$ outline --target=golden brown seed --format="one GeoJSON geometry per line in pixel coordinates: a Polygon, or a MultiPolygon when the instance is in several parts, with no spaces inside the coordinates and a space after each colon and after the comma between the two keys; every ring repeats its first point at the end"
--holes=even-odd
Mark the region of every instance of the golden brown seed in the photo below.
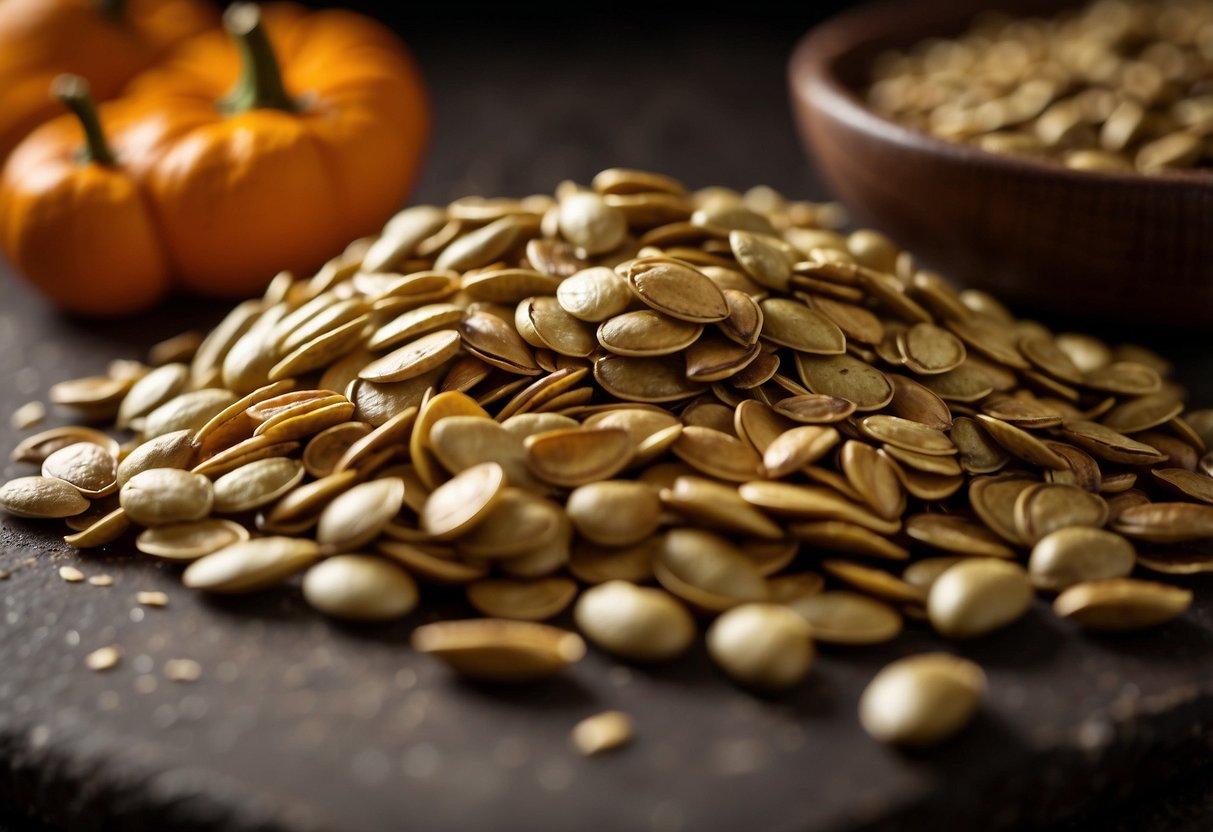
{"type": "Polygon", "coordinates": [[[1134,567],[1136,556],[1133,546],[1124,537],[1096,528],[1073,527],[1060,529],[1045,536],[1033,547],[1028,567],[1033,584],[1039,589],[1061,591],[1075,584],[1090,581],[1128,576],[1134,567]]]}
{"type": "Polygon", "coordinates": [[[814,655],[810,628],[800,616],[783,606],[766,603],[749,603],[732,608],[720,616],[708,629],[706,640],[709,653],[713,659],[729,676],[742,685],[763,690],[782,690],[794,686],[808,674],[814,655]]]}
{"type": "Polygon", "coordinates": [[[190,588],[225,594],[250,592],[268,588],[307,568],[319,558],[320,550],[316,543],[310,540],[284,537],[267,537],[232,544],[191,563],[182,576],[183,583],[190,588]]]}
{"type": "Polygon", "coordinates": [[[766,600],[767,591],[764,579],[754,562],[728,540],[720,535],[696,529],[682,528],[670,530],[662,536],[659,552],[653,567],[655,575],[664,588],[681,599],[699,608],[718,612],[745,602],[766,600]]]}
{"type": "Polygon", "coordinates": [[[303,578],[303,595],[311,606],[330,616],[357,621],[373,621],[394,619],[408,614],[416,605],[418,597],[415,581],[402,569],[387,559],[367,555],[345,554],[329,558],[311,567],[303,578]]]}
{"type": "Polygon", "coordinates": [[[930,746],[946,740],[970,722],[976,711],[986,687],[985,675],[974,662],[942,653],[928,653],[902,659],[887,666],[874,677],[862,694],[859,707],[859,718],[865,730],[879,741],[908,746],[930,746]]]}
{"type": "Polygon", "coordinates": [[[136,548],[149,555],[175,561],[194,561],[235,543],[250,540],[249,530],[233,521],[213,518],[201,520],[158,526],[144,530],[136,539],[136,548]]]}
{"type": "Polygon", "coordinates": [[[1030,606],[1033,595],[1031,582],[1025,570],[1016,563],[1004,560],[985,558],[964,559],[945,571],[932,585],[927,600],[927,607],[931,622],[937,631],[948,638],[968,638],[980,636],[1008,625],[1022,616],[1030,606]]]}
{"type": "Polygon", "coordinates": [[[565,667],[581,660],[586,652],[584,642],[577,634],[544,624],[496,619],[474,619],[461,621],[447,621],[424,625],[414,630],[411,640],[414,649],[434,656],[462,675],[477,680],[496,683],[528,683],[550,677],[565,667]]]}
{"type": "Polygon", "coordinates": [[[385,527],[400,510],[403,503],[405,486],[403,481],[396,477],[385,477],[357,485],[337,497],[324,508],[319,517],[315,539],[328,550],[337,553],[354,551],[378,537],[385,527]]]}
{"type": "Polygon", "coordinates": [[[595,543],[610,546],[626,546],[639,542],[655,532],[660,524],[661,501],[655,488],[643,483],[620,480],[608,480],[583,485],[571,492],[566,502],[566,511],[578,534],[595,543]]]}
{"type": "Polygon", "coordinates": [[[574,600],[578,592],[577,583],[561,576],[533,580],[494,579],[478,581],[468,586],[466,592],[469,603],[486,617],[533,621],[542,621],[558,615],[574,600]]]}
{"type": "Polygon", "coordinates": [[[507,482],[505,472],[501,465],[494,462],[485,462],[468,468],[437,488],[429,495],[420,514],[421,527],[435,539],[453,539],[470,531],[486,519],[501,497],[507,482]]]}
{"type": "Polygon", "coordinates": [[[635,262],[628,270],[628,281],[636,295],[648,306],[671,317],[695,323],[706,323],[724,320],[729,314],[728,305],[720,289],[704,274],[691,266],[670,260],[645,260],[635,262]]]}
{"type": "Polygon", "coordinates": [[[526,450],[526,463],[532,474],[547,482],[560,486],[573,487],[604,479],[608,479],[626,467],[633,453],[633,443],[627,432],[619,428],[582,428],[552,431],[528,437],[524,443],[526,450]]]}
{"type": "Polygon", "coordinates": [[[89,508],[90,503],[76,488],[60,479],[41,476],[31,476],[13,479],[0,486],[0,508],[14,516],[38,519],[45,519],[69,517],[80,514],[89,508]]]}
{"type": "Polygon", "coordinates": [[[570,740],[574,748],[582,755],[589,756],[616,749],[628,743],[632,734],[632,722],[626,713],[614,710],[603,712],[587,718],[577,723],[570,734],[570,740]]]}
{"type": "Polygon", "coordinates": [[[578,628],[592,643],[614,654],[633,661],[646,662],[669,661],[684,653],[693,641],[696,630],[694,620],[685,606],[664,590],[639,586],[623,580],[611,580],[586,590],[577,602],[574,615],[578,628]]]}
{"type": "Polygon", "coordinates": [[[1129,631],[1160,625],[1183,614],[1191,604],[1194,595],[1190,590],[1152,582],[1136,580],[1122,577],[1076,584],[1058,596],[1054,603],[1054,610],[1058,616],[1076,621],[1090,629],[1102,631],[1129,631]]]}

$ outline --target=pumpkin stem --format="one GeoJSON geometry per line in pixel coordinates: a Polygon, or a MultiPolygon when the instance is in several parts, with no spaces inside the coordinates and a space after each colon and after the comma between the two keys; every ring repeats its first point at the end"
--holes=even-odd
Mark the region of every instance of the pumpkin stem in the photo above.
{"type": "Polygon", "coordinates": [[[263,26],[259,7],[253,3],[234,3],[223,14],[224,28],[236,41],[240,53],[242,65],[241,75],[235,86],[217,105],[226,114],[236,114],[255,109],[269,108],[293,111],[298,108],[297,103],[286,91],[278,62],[263,26]]]}
{"type": "Polygon", "coordinates": [[[116,160],[103,131],[96,105],[91,95],[88,82],[80,76],[69,74],[57,76],[52,83],[52,95],[74,113],[79,120],[85,136],[85,143],[80,153],[81,158],[86,162],[109,166],[115,164],[116,160]]]}
{"type": "Polygon", "coordinates": [[[101,15],[111,20],[120,21],[124,19],[125,15],[125,0],[96,0],[96,6],[101,15]]]}

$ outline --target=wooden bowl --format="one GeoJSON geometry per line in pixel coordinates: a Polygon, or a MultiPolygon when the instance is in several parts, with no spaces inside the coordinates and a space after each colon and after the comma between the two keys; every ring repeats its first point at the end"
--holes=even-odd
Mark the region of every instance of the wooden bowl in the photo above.
{"type": "MultiPolygon", "coordinates": [[[[830,187],[849,208],[854,220],[885,232],[925,263],[962,284],[983,289],[1021,308],[1072,318],[1190,326],[1213,324],[1213,174],[1177,174],[1164,176],[1078,171],[1043,162],[997,155],[937,138],[890,121],[867,108],[862,96],[873,59],[886,49],[909,46],[927,36],[960,34],[976,12],[992,4],[935,0],[907,4],[890,0],[851,10],[815,28],[796,46],[789,68],[792,101],[800,133],[830,187]]],[[[993,5],[1016,14],[1048,13],[1063,3],[1023,0],[993,5]]]]}

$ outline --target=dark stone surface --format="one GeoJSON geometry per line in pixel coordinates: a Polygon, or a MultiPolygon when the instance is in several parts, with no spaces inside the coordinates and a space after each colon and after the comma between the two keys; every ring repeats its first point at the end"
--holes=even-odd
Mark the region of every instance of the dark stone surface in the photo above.
{"type": "MultiPolygon", "coordinates": [[[[1208,759],[1213,721],[1213,579],[1188,580],[1202,599],[1185,618],[1156,632],[1123,638],[1085,638],[1040,606],[1014,627],[974,644],[944,645],[918,625],[892,646],[848,651],[823,650],[810,681],[785,698],[759,699],[734,688],[711,667],[701,649],[665,668],[628,668],[595,651],[562,679],[520,690],[492,690],[462,684],[405,645],[418,619],[372,628],[332,624],[309,611],[291,586],[250,598],[212,600],[178,587],[178,569],[138,557],[127,543],[96,553],[73,554],[44,525],[0,520],[0,568],[13,573],[0,587],[0,798],[72,830],[526,830],[571,829],[843,831],[1022,828],[1090,814],[1092,828],[1189,830],[1173,820],[1210,804],[1206,782],[1154,811],[1154,800],[1105,822],[1095,809],[1208,759]],[[990,695],[977,722],[957,740],[930,754],[904,755],[868,740],[854,718],[859,691],[891,657],[943,646],[979,660],[991,677],[990,695]],[[568,749],[567,732],[577,720],[608,707],[631,712],[638,732],[630,749],[584,761],[568,749]],[[87,652],[112,642],[123,646],[124,660],[110,672],[92,673],[81,665],[87,652]],[[170,658],[195,658],[204,672],[195,683],[168,682],[162,670],[170,658]],[[65,584],[56,573],[66,563],[116,580],[109,588],[65,584]],[[138,609],[133,594],[154,588],[170,594],[168,609],[138,609]]],[[[557,37],[520,27],[470,38],[437,32],[416,47],[434,87],[438,122],[432,158],[415,198],[433,202],[463,195],[547,192],[563,177],[586,180],[601,166],[628,165],[668,171],[694,186],[770,184],[793,196],[821,196],[796,141],[787,109],[782,65],[796,31],[689,19],[654,30],[608,23],[557,37]]],[[[184,301],[134,322],[98,325],[63,320],[6,277],[0,313],[0,409],[5,414],[61,379],[100,371],[112,357],[138,356],[159,337],[217,321],[223,307],[184,301]]],[[[1178,376],[1213,404],[1208,344],[1173,333],[1115,333],[1190,353],[1178,376]]],[[[18,436],[0,422],[0,448],[10,448],[18,436]]],[[[427,600],[457,610],[457,597],[431,593],[427,600]]]]}

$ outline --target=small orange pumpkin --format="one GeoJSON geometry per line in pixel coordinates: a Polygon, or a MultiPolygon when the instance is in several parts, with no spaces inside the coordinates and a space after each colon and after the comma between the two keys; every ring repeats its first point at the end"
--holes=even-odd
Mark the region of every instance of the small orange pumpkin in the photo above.
{"type": "Polygon", "coordinates": [[[369,18],[342,10],[307,11],[289,2],[264,7],[241,3],[229,7],[223,18],[228,31],[202,35],[183,46],[170,60],[136,79],[129,92],[147,116],[116,139],[118,149],[145,185],[179,284],[201,294],[237,297],[258,292],[279,269],[303,271],[317,266],[353,239],[375,231],[398,208],[418,172],[430,124],[428,101],[421,76],[404,46],[392,32],[369,18]]]}
{"type": "MultiPolygon", "coordinates": [[[[53,83],[55,97],[73,111],[36,129],[11,155],[5,168],[3,200],[0,204],[0,242],[19,273],[62,308],[92,317],[122,315],[149,307],[169,292],[168,261],[139,183],[117,163],[85,81],[77,76],[62,76],[53,83]]],[[[106,118],[110,128],[121,118],[106,118]]]]}
{"type": "Polygon", "coordinates": [[[217,25],[217,11],[210,3],[199,0],[0,0],[0,129],[0,163],[31,129],[61,113],[55,102],[49,99],[46,92],[56,75],[72,72],[89,80],[94,98],[101,101],[114,97],[136,75],[180,41],[217,25]]]}

